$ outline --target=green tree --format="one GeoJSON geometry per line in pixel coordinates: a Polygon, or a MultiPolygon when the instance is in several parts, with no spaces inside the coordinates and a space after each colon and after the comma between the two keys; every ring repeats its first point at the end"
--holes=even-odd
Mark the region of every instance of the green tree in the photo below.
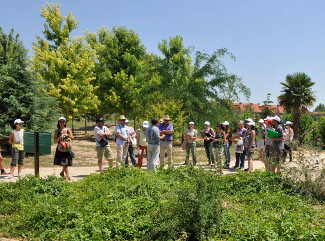
{"type": "Polygon", "coordinates": [[[315,110],[313,111],[318,112],[325,112],[325,105],[321,103],[315,108],[315,110]]]}
{"type": "Polygon", "coordinates": [[[269,93],[268,92],[266,101],[262,102],[264,103],[264,107],[261,114],[261,118],[265,119],[268,115],[269,116],[273,115],[273,112],[271,108],[270,109],[270,105],[274,102],[272,101],[271,100],[271,94],[269,93]]]}
{"type": "Polygon", "coordinates": [[[41,91],[38,91],[42,86],[36,78],[34,73],[28,70],[28,65],[27,50],[23,45],[19,38],[19,34],[15,35],[12,29],[8,35],[0,28],[0,87],[1,91],[0,96],[0,138],[8,137],[8,135],[15,119],[19,118],[24,119],[27,130],[38,131],[48,131],[56,118],[57,112],[52,98],[50,98],[41,91]]]}
{"type": "Polygon", "coordinates": [[[129,117],[134,117],[140,107],[139,100],[139,94],[145,83],[145,81],[139,77],[141,69],[142,62],[146,54],[146,50],[138,36],[139,35],[132,30],[128,30],[124,27],[119,27],[109,30],[104,27],[102,29],[98,29],[97,33],[86,32],[86,38],[88,42],[96,52],[98,56],[98,60],[95,67],[96,79],[96,83],[99,87],[97,92],[102,104],[100,107],[101,113],[122,113],[129,117]]]}
{"type": "Polygon", "coordinates": [[[307,74],[303,73],[295,73],[291,75],[287,74],[285,82],[281,82],[282,87],[281,94],[278,98],[280,103],[280,105],[284,106],[287,111],[293,111],[293,120],[294,124],[293,128],[295,133],[295,138],[297,139],[299,138],[299,134],[301,110],[304,106],[306,108],[313,105],[314,102],[316,101],[314,93],[312,90],[312,87],[315,83],[311,81],[311,78],[307,74]]]}
{"type": "Polygon", "coordinates": [[[37,36],[37,43],[33,43],[33,53],[31,65],[32,69],[38,73],[38,77],[44,80],[47,85],[45,90],[47,94],[56,98],[62,113],[67,117],[72,119],[72,130],[74,117],[78,117],[83,116],[89,112],[97,109],[99,102],[97,97],[94,93],[97,87],[94,87],[93,82],[95,78],[93,71],[95,65],[96,57],[95,50],[92,50],[90,46],[84,43],[84,37],[80,37],[70,38],[70,34],[72,30],[76,29],[78,23],[70,11],[69,17],[61,16],[60,8],[60,4],[51,4],[47,3],[47,9],[44,5],[40,15],[45,18],[46,22],[43,32],[47,40],[44,40],[37,36]]]}

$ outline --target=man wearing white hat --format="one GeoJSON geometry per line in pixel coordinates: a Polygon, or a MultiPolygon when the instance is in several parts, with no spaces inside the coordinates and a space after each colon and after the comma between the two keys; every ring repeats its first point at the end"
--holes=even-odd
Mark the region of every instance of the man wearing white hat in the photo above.
{"type": "Polygon", "coordinates": [[[275,169],[277,169],[277,172],[280,172],[280,166],[282,159],[283,161],[284,142],[284,138],[283,129],[280,124],[281,121],[279,117],[277,116],[276,115],[273,119],[273,125],[275,129],[275,131],[279,133],[279,137],[277,138],[273,138],[272,136],[271,140],[273,141],[273,147],[275,154],[275,162],[271,167],[271,171],[275,172],[275,169]]]}
{"type": "Polygon", "coordinates": [[[117,149],[117,153],[116,162],[117,166],[122,166],[123,162],[126,158],[127,153],[129,145],[130,140],[130,136],[129,129],[126,124],[126,119],[124,115],[121,115],[119,118],[120,124],[116,126],[115,130],[117,149]]]}
{"type": "Polygon", "coordinates": [[[257,146],[257,150],[259,153],[259,160],[262,160],[264,155],[263,153],[265,144],[265,136],[266,126],[263,119],[260,119],[259,122],[259,126],[257,128],[257,133],[258,139],[257,146]]]}
{"type": "Polygon", "coordinates": [[[138,167],[140,167],[141,169],[143,162],[143,157],[145,151],[148,159],[148,151],[147,147],[148,143],[146,141],[146,136],[145,134],[146,130],[149,126],[149,122],[147,121],[143,121],[141,128],[137,130],[137,139],[138,157],[138,167]]]}

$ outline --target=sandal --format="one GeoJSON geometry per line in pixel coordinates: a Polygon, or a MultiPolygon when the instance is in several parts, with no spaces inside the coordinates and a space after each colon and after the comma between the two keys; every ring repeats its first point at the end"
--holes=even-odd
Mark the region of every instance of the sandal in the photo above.
{"type": "Polygon", "coordinates": [[[68,176],[64,179],[66,180],[70,180],[72,179],[68,176]]]}
{"type": "Polygon", "coordinates": [[[61,171],[60,174],[61,177],[64,177],[64,171],[61,171]]]}

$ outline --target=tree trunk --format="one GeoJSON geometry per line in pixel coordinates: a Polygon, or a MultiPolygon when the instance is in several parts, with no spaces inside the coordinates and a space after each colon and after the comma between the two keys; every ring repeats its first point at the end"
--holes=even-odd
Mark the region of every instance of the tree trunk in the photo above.
{"type": "Polygon", "coordinates": [[[115,125],[116,127],[117,123],[116,112],[115,114],[114,112],[115,125]]]}
{"type": "Polygon", "coordinates": [[[294,137],[295,140],[299,140],[300,119],[300,115],[301,115],[299,108],[298,110],[295,110],[294,113],[293,125],[294,137]]]}
{"type": "Polygon", "coordinates": [[[136,130],[136,118],[134,118],[134,130],[136,130]]]}
{"type": "Polygon", "coordinates": [[[87,115],[85,113],[85,134],[87,134],[87,115]]]}
{"type": "Polygon", "coordinates": [[[72,117],[72,132],[74,135],[74,117],[72,117]]]}

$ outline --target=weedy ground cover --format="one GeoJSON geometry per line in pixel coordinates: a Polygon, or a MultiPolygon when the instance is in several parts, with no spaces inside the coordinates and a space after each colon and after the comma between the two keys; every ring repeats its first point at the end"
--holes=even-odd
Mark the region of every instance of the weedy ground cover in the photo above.
{"type": "Polygon", "coordinates": [[[70,183],[58,178],[51,176],[46,179],[27,177],[15,183],[1,183],[0,210],[0,229],[3,236],[35,240],[173,240],[179,239],[184,240],[320,240],[325,240],[325,216],[323,207],[318,203],[311,203],[299,194],[294,192],[294,184],[291,180],[283,178],[277,174],[257,171],[251,174],[240,172],[236,175],[220,176],[214,172],[184,166],[178,168],[160,169],[157,173],[153,173],[136,169],[113,169],[101,175],[93,174],[89,177],[77,182],[70,183]]]}

